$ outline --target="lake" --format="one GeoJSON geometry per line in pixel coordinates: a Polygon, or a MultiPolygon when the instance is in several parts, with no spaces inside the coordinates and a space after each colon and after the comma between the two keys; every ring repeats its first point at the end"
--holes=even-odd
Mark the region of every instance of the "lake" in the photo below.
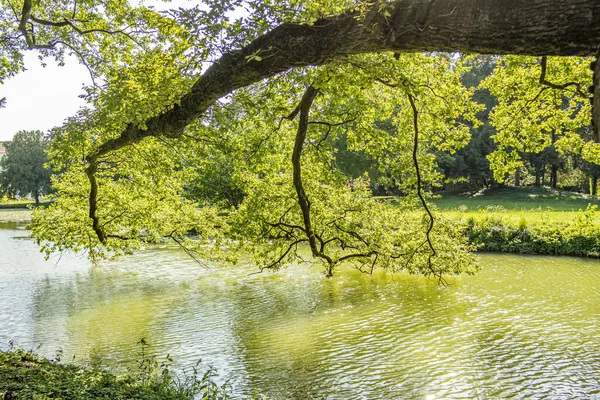
{"type": "Polygon", "coordinates": [[[251,274],[257,270],[250,265],[201,267],[173,245],[156,246],[120,260],[92,267],[84,257],[66,254],[46,262],[21,222],[8,222],[0,216],[0,348],[6,349],[10,340],[50,358],[61,348],[64,361],[84,362],[92,358],[117,369],[136,361],[140,348],[136,343],[143,336],[151,345],[150,350],[161,359],[169,353],[175,360],[176,368],[190,368],[199,360],[218,369],[220,383],[228,379],[239,397],[257,388],[273,399],[411,399],[600,398],[600,260],[574,258],[486,254],[480,255],[482,270],[477,275],[448,278],[449,287],[438,286],[436,281],[412,275],[375,273],[372,277],[347,268],[328,280],[318,268],[299,264],[274,273],[251,274]]]}

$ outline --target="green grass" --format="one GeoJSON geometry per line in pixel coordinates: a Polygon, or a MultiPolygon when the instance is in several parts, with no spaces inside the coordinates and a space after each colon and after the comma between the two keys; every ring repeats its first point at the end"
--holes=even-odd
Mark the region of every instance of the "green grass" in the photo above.
{"type": "Polygon", "coordinates": [[[445,194],[438,198],[430,201],[441,211],[443,216],[455,220],[465,220],[470,218],[479,219],[485,218],[505,221],[511,224],[522,223],[533,224],[548,223],[565,224],[571,222],[576,218],[590,205],[597,205],[600,209],[600,199],[596,196],[592,196],[546,188],[512,188],[490,189],[473,194],[445,194]]]}
{"type": "Polygon", "coordinates": [[[442,211],[441,214],[448,219],[457,220],[465,220],[470,218],[479,219],[486,218],[504,221],[508,223],[520,223],[523,221],[533,224],[540,223],[555,223],[559,224],[571,222],[581,214],[581,211],[549,211],[545,210],[541,211],[531,210],[509,210],[501,211],[495,210],[491,211],[487,210],[475,211],[458,211],[452,210],[450,211],[442,211]]]}
{"type": "Polygon", "coordinates": [[[600,223],[599,198],[558,190],[543,188],[505,188],[484,191],[471,195],[445,194],[440,198],[432,201],[440,212],[441,216],[458,222],[463,226],[469,241],[483,251],[600,257],[600,223]]]}
{"type": "Polygon", "coordinates": [[[0,209],[0,223],[21,223],[19,224],[27,223],[31,221],[31,211],[28,209],[0,209]]]}
{"type": "Polygon", "coordinates": [[[472,194],[460,194],[454,193],[444,194],[439,198],[431,201],[442,211],[458,211],[463,212],[482,211],[493,212],[516,211],[540,212],[557,211],[574,211],[585,210],[589,204],[600,206],[600,198],[593,196],[546,188],[520,188],[510,187],[506,188],[488,189],[472,194]]]}
{"type": "Polygon", "coordinates": [[[45,206],[49,205],[52,201],[41,201],[39,205],[35,205],[35,201],[25,200],[27,199],[17,200],[4,198],[0,198],[0,209],[25,209],[33,207],[41,206],[45,206]]]}

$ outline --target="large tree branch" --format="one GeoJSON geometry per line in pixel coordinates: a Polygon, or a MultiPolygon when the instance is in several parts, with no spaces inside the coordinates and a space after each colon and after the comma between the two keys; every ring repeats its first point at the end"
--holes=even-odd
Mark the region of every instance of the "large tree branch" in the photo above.
{"type": "Polygon", "coordinates": [[[31,0],[24,0],[23,7],[21,13],[21,18],[19,22],[18,30],[23,34],[26,40],[27,44],[29,48],[34,48],[35,44],[32,34],[27,28],[27,24],[29,19],[31,15],[32,5],[31,0]]]}
{"type": "Polygon", "coordinates": [[[149,136],[161,135],[175,137],[180,136],[186,126],[201,116],[216,100],[237,89],[297,66],[319,65],[346,55],[387,51],[410,52],[433,51],[499,54],[546,55],[574,55],[587,56],[595,54],[600,38],[600,2],[593,0],[567,0],[559,2],[547,0],[399,0],[389,3],[394,7],[388,18],[378,11],[378,5],[363,17],[351,12],[321,20],[312,25],[284,23],[255,40],[243,49],[224,55],[204,73],[175,107],[146,121],[146,130],[131,123],[120,136],[103,144],[92,157],[97,157],[149,136]],[[260,59],[250,57],[256,54],[260,59]]]}
{"type": "Polygon", "coordinates": [[[320,248],[316,246],[318,237],[314,231],[312,224],[310,212],[311,203],[304,189],[303,185],[301,169],[301,156],[309,125],[309,113],[314,100],[319,92],[311,85],[306,90],[299,104],[299,120],[292,157],[293,173],[293,183],[298,197],[298,201],[303,217],[304,229],[312,254],[326,261],[329,265],[328,276],[331,276],[334,260],[329,256],[323,252],[323,241],[319,240],[321,244],[320,248]]]}
{"type": "MultiPolygon", "coordinates": [[[[323,64],[347,55],[386,51],[407,52],[435,51],[498,54],[585,56],[594,55],[600,41],[600,0],[397,0],[389,3],[385,13],[380,11],[381,4],[376,2],[371,10],[361,15],[353,11],[320,20],[311,25],[286,23],[279,26],[237,51],[225,54],[208,69],[174,107],[146,121],[144,130],[132,122],[117,138],[108,140],[87,156],[92,193],[97,193],[97,185],[91,176],[97,159],[113,151],[151,136],[180,137],[187,126],[200,117],[220,98],[237,89],[295,67],[323,64]]],[[[95,219],[95,201],[90,197],[90,216],[95,219]]]]}
{"type": "Polygon", "coordinates": [[[415,254],[423,244],[427,243],[430,251],[427,262],[428,267],[432,275],[438,277],[440,283],[444,282],[442,275],[433,268],[432,258],[436,256],[437,252],[431,240],[431,235],[434,225],[434,217],[423,195],[422,180],[418,158],[419,134],[419,127],[418,118],[419,112],[416,106],[415,100],[412,94],[406,93],[412,110],[413,118],[413,141],[412,158],[416,176],[416,193],[421,203],[427,214],[429,220],[425,234],[425,241],[415,250],[415,254]]]}

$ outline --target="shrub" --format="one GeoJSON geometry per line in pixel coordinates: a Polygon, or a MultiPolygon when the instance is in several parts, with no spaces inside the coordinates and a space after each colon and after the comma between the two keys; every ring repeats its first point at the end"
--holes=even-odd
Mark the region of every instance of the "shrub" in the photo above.
{"type": "Polygon", "coordinates": [[[517,223],[495,217],[486,216],[478,217],[470,217],[463,223],[464,229],[470,243],[475,245],[479,250],[494,252],[526,253],[579,256],[600,257],[600,224],[596,223],[597,206],[593,205],[581,212],[575,220],[567,223],[549,223],[542,220],[533,223],[523,218],[517,223]]]}
{"type": "MultiPolygon", "coordinates": [[[[45,400],[56,399],[98,399],[123,400],[128,399],[151,400],[190,400],[194,399],[211,400],[225,400],[231,398],[230,389],[227,383],[219,387],[215,382],[216,372],[211,366],[202,374],[198,368],[199,363],[194,366],[191,372],[184,372],[178,375],[171,372],[172,360],[168,355],[164,362],[159,363],[155,357],[147,354],[148,343],[143,338],[139,343],[141,347],[140,358],[135,368],[125,374],[116,374],[100,368],[97,362],[92,367],[85,367],[60,363],[60,351],[55,359],[50,360],[37,355],[32,351],[11,347],[7,352],[0,352],[0,398],[45,400]]],[[[256,393],[254,398],[264,398],[256,393]]]]}

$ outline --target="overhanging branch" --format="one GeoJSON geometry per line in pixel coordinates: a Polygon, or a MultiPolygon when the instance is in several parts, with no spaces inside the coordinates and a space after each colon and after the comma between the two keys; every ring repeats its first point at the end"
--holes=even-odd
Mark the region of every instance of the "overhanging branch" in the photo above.
{"type": "Polygon", "coordinates": [[[432,275],[438,278],[440,283],[445,283],[445,282],[441,274],[436,271],[433,266],[432,258],[436,256],[437,252],[431,239],[431,233],[433,229],[435,219],[422,193],[422,180],[418,158],[419,134],[419,130],[418,117],[419,113],[413,95],[407,92],[407,96],[413,113],[413,144],[412,157],[416,175],[416,187],[417,195],[428,216],[429,220],[425,234],[425,241],[415,250],[415,254],[424,244],[427,244],[430,251],[427,260],[427,266],[432,275]]]}
{"type": "MultiPolygon", "coordinates": [[[[148,137],[161,136],[176,138],[182,136],[185,127],[204,115],[207,109],[220,98],[237,89],[295,67],[324,64],[347,55],[387,51],[404,52],[442,51],[447,52],[536,55],[587,56],[595,54],[600,38],[600,2],[595,0],[571,0],[558,2],[549,0],[511,0],[511,8],[497,0],[398,0],[390,2],[385,13],[380,12],[379,2],[374,2],[373,8],[360,15],[356,12],[347,12],[337,16],[322,19],[311,25],[286,23],[261,36],[242,49],[224,55],[203,74],[180,101],[167,111],[144,122],[145,129],[141,129],[138,124],[130,123],[119,136],[104,143],[86,157],[91,167],[100,157],[148,137]]],[[[29,0],[24,0],[29,9],[24,6],[20,29],[28,37],[26,23],[31,12],[29,0]]],[[[90,217],[95,220],[95,199],[90,198],[90,217]]],[[[93,188],[92,176],[88,174],[93,188]]]]}
{"type": "Polygon", "coordinates": [[[586,99],[587,95],[581,89],[581,84],[577,82],[569,82],[562,84],[558,84],[551,82],[546,79],[547,67],[547,56],[543,56],[541,59],[541,72],[539,80],[539,83],[545,86],[550,88],[559,90],[563,90],[570,87],[574,87],[575,92],[586,99]]]}

